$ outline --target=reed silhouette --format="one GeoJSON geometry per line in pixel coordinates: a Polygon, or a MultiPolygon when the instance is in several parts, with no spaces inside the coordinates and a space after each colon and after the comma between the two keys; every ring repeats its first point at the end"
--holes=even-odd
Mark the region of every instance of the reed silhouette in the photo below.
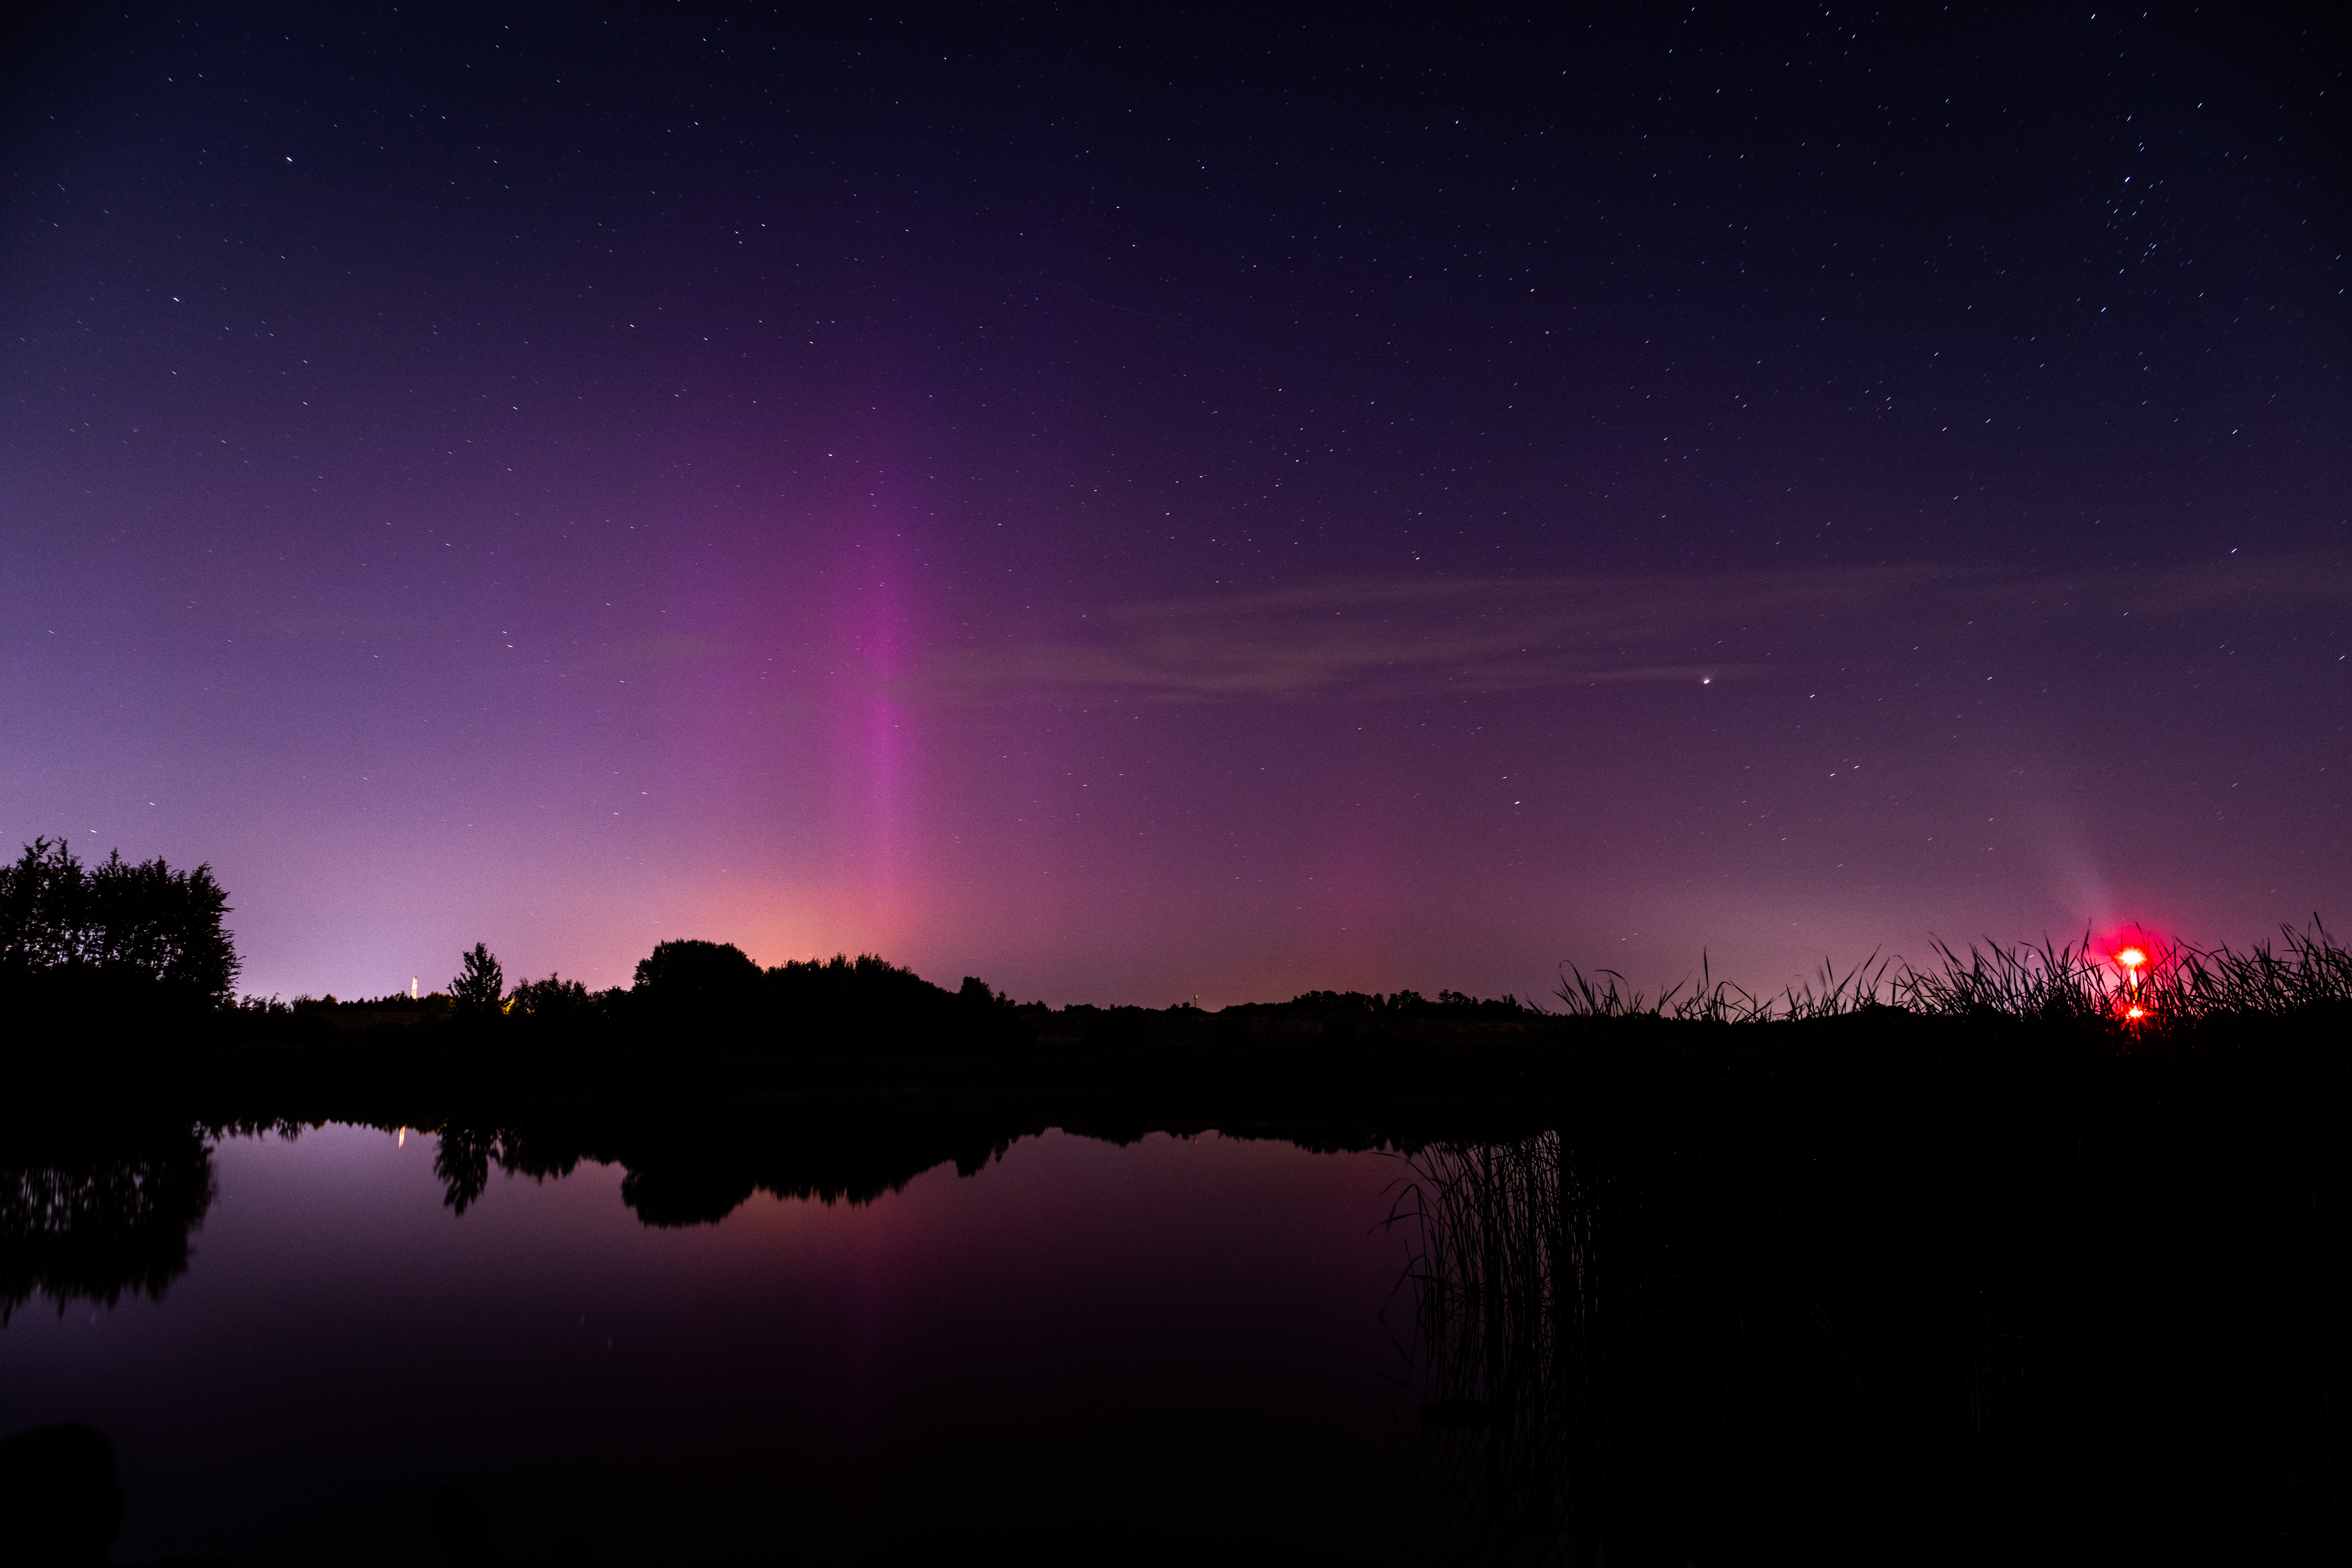
{"type": "Polygon", "coordinates": [[[2225,944],[2210,949],[2136,931],[2129,939],[2103,943],[2087,935],[2076,942],[1971,945],[1964,952],[1939,939],[1930,942],[1935,963],[1925,969],[1875,954],[1842,973],[1826,958],[1815,981],[1760,995],[1711,975],[1704,953],[1697,983],[1681,982],[1651,994],[1633,988],[1613,969],[1587,973],[1570,963],[1555,994],[1565,1017],[1584,1021],[1638,1018],[1691,1023],[1787,1023],[1835,1017],[1889,1005],[1927,1016],[2103,1025],[2143,1035],[2217,1020],[2289,1017],[2352,1006],[2352,955],[2315,914],[2307,927],[2282,924],[2277,943],[2260,940],[2242,952],[2225,944]],[[2127,946],[2138,954],[2131,966],[2118,963],[2117,952],[2127,946]]]}

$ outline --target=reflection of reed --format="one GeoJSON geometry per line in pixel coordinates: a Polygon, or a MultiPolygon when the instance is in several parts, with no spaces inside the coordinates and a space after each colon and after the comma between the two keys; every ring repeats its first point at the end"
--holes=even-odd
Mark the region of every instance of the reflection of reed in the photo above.
{"type": "Polygon", "coordinates": [[[1819,1543],[1876,1511],[1899,1518],[1939,1484],[2011,1471],[2035,1448],[2026,1355],[2033,1334],[2019,1298],[2049,1284],[2046,1272],[1958,1223],[1962,1208],[1874,1161],[1871,1173],[1902,1193],[1890,1209],[1852,1167],[1830,1175],[1801,1142],[1776,1159],[1769,1138],[1717,1165],[1663,1135],[1628,1140],[1587,1129],[1502,1142],[1435,1145],[1411,1158],[1392,1215],[1412,1241],[1402,1286],[1412,1305],[1424,1477],[1451,1500],[1450,1546],[1461,1561],[1517,1564],[1738,1560],[1776,1530],[1819,1543]]]}
{"type": "Polygon", "coordinates": [[[59,1309],[79,1299],[115,1305],[126,1291],[158,1300],[188,1266],[190,1233],[199,1227],[216,1193],[209,1147],[196,1129],[180,1125],[142,1134],[68,1137],[51,1132],[33,1141],[13,1136],[0,1154],[0,1324],[36,1292],[48,1296],[59,1309]]]}
{"type": "Polygon", "coordinates": [[[1391,1215],[1413,1244],[1399,1296],[1411,1303],[1425,1475],[1452,1500],[1454,1554],[1485,1563],[1727,1563],[1799,1554],[1814,1561],[1902,1558],[1930,1538],[1958,1560],[2030,1555],[2029,1542],[2074,1542],[2086,1558],[2126,1557],[2126,1541],[2162,1554],[2255,1538],[2326,1545],[2314,1559],[2342,1560],[2352,1525],[2343,1484],[2352,1268],[2341,1107],[2352,1066],[2331,1019],[2162,1049],[2052,1048],[2043,1037],[1954,1029],[1944,1051],[1887,1049],[1883,1021],[1861,1016],[1807,1059],[1797,1037],[1779,1051],[1698,1050],[1601,1060],[1594,1091],[1542,1110],[1559,1131],[1432,1145],[1410,1160],[1391,1215]]]}
{"type": "Polygon", "coordinates": [[[1570,1556],[1574,1492],[1587,1467],[1577,1448],[1591,1437],[1589,1336],[1594,1308],[1591,1202],[1559,1132],[1547,1132],[1512,1143],[1437,1146],[1412,1157],[1391,1222],[1408,1225],[1415,1249],[1406,1270],[1417,1331],[1423,1428],[1437,1480],[1455,1500],[1454,1533],[1465,1554],[1481,1561],[1549,1563],[1570,1556]]]}

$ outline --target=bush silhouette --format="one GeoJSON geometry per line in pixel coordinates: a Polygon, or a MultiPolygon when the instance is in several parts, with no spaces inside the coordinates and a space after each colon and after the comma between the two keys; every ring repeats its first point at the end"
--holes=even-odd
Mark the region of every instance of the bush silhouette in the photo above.
{"type": "Polygon", "coordinates": [[[658,1027],[698,1029],[742,1028],[754,1023],[761,1005],[762,973],[757,963],[732,944],[697,940],[662,942],[636,965],[633,991],[640,1016],[658,1027]]]}
{"type": "Polygon", "coordinates": [[[215,1012],[230,1003],[239,963],[223,919],[230,908],[208,865],[177,872],[160,858],[144,862],[126,862],[117,851],[95,867],[84,867],[65,842],[36,838],[15,863],[0,868],[0,994],[13,1012],[38,1022],[137,1023],[215,1012]]]}
{"type": "Polygon", "coordinates": [[[551,973],[545,980],[518,984],[506,1002],[507,1016],[515,1026],[538,1034],[568,1037],[592,1034],[605,1022],[599,997],[589,993],[583,984],[576,980],[565,981],[551,973]]]}

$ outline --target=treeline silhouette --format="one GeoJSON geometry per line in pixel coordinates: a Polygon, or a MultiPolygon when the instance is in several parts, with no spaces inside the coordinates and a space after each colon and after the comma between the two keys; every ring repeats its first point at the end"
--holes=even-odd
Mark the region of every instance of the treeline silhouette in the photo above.
{"type": "Polygon", "coordinates": [[[247,1006],[241,1016],[253,1034],[316,1038],[369,1031],[446,1027],[449,1043],[469,1049],[562,1049],[681,1046],[855,1056],[992,1056],[1069,1047],[1104,1050],[1160,1046],[1320,1040],[1338,1046],[1431,1023],[1528,1023],[1546,1016],[1512,997],[1486,1000],[1446,990],[1433,1002],[1410,990],[1387,994],[1316,990],[1282,1004],[1245,1004],[1211,1013],[1183,1003],[1165,1009],[1018,1004],[973,975],[951,992],[873,953],[761,966],[733,945],[698,939],[660,942],[635,968],[632,985],[595,991],[557,973],[509,985],[501,962],[481,942],[464,954],[445,992],[347,1001],[330,996],[247,1006]]]}
{"type": "Polygon", "coordinates": [[[38,838],[0,873],[0,1013],[14,1021],[15,1068],[75,1074],[81,1058],[59,1044],[110,1038],[140,1046],[163,1076],[254,1072],[430,1076],[461,1058],[502,1056],[562,1072],[624,1062],[698,1073],[727,1058],[750,1073],[763,1057],[903,1085],[926,1070],[946,1084],[1001,1067],[1024,1082],[1045,1068],[1082,1078],[1338,1081],[1333,1075],[1413,1075],[1470,1088],[1542,1078],[1574,1053],[1619,1049],[1666,1025],[1731,1028],[1751,1045],[1782,1026],[1857,1016],[2080,1026],[2140,1045],[2221,1019],[2294,1018],[2352,1006],[2352,954],[2316,921],[2244,952],[2144,940],[2128,968],[2091,943],[1937,950],[1927,969],[1869,962],[1842,974],[1825,965],[1818,984],[1760,997],[1711,978],[1645,996],[1612,972],[1568,970],[1550,1004],[1464,994],[1309,991],[1284,1002],[1202,1008],[1022,1005],[973,975],[951,991],[871,952],[761,966],[735,945],[705,940],[664,941],[636,964],[630,985],[594,990],[558,973],[512,984],[485,942],[464,953],[446,987],[425,995],[231,1000],[239,963],[223,921],[229,905],[208,867],[176,872],[161,859],[83,866],[66,844],[38,838]],[[156,1052],[177,1053],[185,1068],[164,1068],[156,1052]]]}
{"type": "Polygon", "coordinates": [[[264,1024],[274,1016],[343,1031],[446,1025],[455,1043],[472,1048],[586,1047],[677,1043],[785,1050],[819,1048],[859,1052],[958,1051],[1003,1043],[1025,1034],[1019,1008],[975,977],[953,993],[876,955],[790,962],[764,969],[732,944],[699,940],[664,941],[636,965],[632,985],[595,991],[557,973],[508,986],[501,963],[482,942],[465,954],[446,992],[417,998],[399,995],[353,1002],[302,997],[285,1006],[247,1009],[254,1023],[264,1024]]]}

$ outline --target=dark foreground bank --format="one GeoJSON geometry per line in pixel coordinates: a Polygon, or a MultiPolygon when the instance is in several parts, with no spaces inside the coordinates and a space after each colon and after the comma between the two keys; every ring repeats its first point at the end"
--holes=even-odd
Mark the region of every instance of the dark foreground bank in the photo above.
{"type": "Polygon", "coordinates": [[[2352,1546],[2352,1211],[2347,1211],[2352,1015],[2325,1005],[2132,1032],[2093,1018],[1939,1016],[1875,1006],[1804,1021],[1737,1025],[1660,1016],[1381,1018],[1316,1029],[1164,1013],[1123,1045],[1074,1038],[921,1058],[770,1053],[707,1046],[666,1056],[448,1047],[377,1057],[357,1045],[225,1043],[197,1053],[117,1047],[109,1066],[22,1082],[0,1123],[0,1301],[106,1300],[169,1290],[209,1201],[209,1146],[229,1131],[348,1121],[433,1135],[446,1204],[463,1213],[498,1170],[555,1178],[591,1160],[622,1167],[621,1200],[654,1227],[715,1223],[756,1192],[864,1204],[947,1162],[969,1173],[1047,1127],[1126,1143],[1155,1131],[1286,1139],[1309,1148],[1400,1151],[1393,1214],[1417,1260],[1402,1279],[1424,1466],[1454,1500],[1453,1546],[1468,1562],[1744,1562],[1769,1549],[1843,1560],[2341,1559],[2352,1546]]]}

